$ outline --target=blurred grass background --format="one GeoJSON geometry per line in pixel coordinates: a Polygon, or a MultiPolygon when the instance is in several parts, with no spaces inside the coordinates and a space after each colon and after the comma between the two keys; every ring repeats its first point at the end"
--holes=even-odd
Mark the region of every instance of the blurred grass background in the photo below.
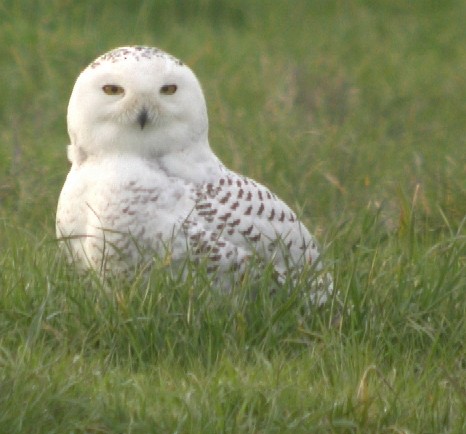
{"type": "Polygon", "coordinates": [[[0,388],[6,391],[0,401],[1,432],[139,432],[261,432],[464,432],[465,325],[466,106],[466,3],[459,0],[294,1],[200,0],[116,1],[0,0],[0,74],[3,84],[0,99],[0,286],[3,296],[0,306],[0,388]],[[294,303],[281,309],[279,301],[264,301],[254,308],[238,302],[204,298],[192,300],[179,283],[155,281],[168,295],[174,285],[180,286],[177,300],[159,304],[120,294],[120,303],[133,320],[143,313],[162,318],[127,330],[121,311],[85,292],[93,284],[70,275],[55,254],[54,221],[57,198],[68,169],[66,158],[66,106],[76,76],[93,58],[114,47],[135,44],[156,45],[185,61],[199,75],[209,108],[211,146],[229,167],[265,183],[291,205],[327,248],[327,257],[345,301],[354,308],[338,330],[329,329],[329,311],[307,320],[294,303]],[[193,301],[199,328],[194,333],[191,322],[170,322],[193,301]],[[289,350],[289,342],[299,342],[297,349],[289,350]],[[138,353],[138,369],[130,353],[138,353]],[[212,357],[196,357],[206,352],[212,357]]]}
{"type": "Polygon", "coordinates": [[[387,205],[387,210],[396,211],[400,192],[411,197],[418,183],[422,212],[440,226],[444,225],[436,207],[440,206],[450,221],[461,221],[466,207],[464,188],[465,154],[465,56],[461,29],[464,10],[461,2],[390,2],[312,2],[182,1],[130,2],[81,2],[51,1],[47,3],[3,0],[1,72],[5,85],[1,103],[1,204],[16,211],[20,225],[43,223],[42,231],[53,227],[55,201],[67,168],[63,155],[67,140],[65,118],[67,101],[77,74],[96,56],[116,46],[132,44],[157,45],[186,61],[196,72],[205,90],[210,114],[211,145],[228,165],[270,185],[292,204],[304,204],[310,226],[357,212],[371,201],[387,205]]]}

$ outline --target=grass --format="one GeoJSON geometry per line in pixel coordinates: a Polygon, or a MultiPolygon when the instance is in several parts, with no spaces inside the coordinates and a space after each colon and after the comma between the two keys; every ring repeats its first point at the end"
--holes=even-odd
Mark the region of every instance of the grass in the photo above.
{"type": "Polygon", "coordinates": [[[222,432],[291,433],[463,433],[466,429],[466,299],[466,180],[465,136],[466,101],[465,5],[459,1],[291,2],[207,1],[109,2],[37,2],[4,0],[0,4],[1,76],[4,84],[0,104],[0,432],[11,433],[218,433],[222,432]],[[266,184],[293,206],[322,243],[344,306],[336,322],[337,302],[318,310],[307,305],[298,290],[271,298],[266,295],[271,276],[267,272],[258,284],[246,283],[228,296],[210,290],[200,269],[196,280],[180,281],[159,263],[148,281],[114,282],[109,292],[90,276],[79,277],[63,263],[54,240],[54,215],[58,195],[68,168],[65,157],[67,100],[78,72],[95,57],[114,46],[139,43],[160,46],[191,64],[203,85],[209,106],[211,145],[227,165],[266,184]]]}

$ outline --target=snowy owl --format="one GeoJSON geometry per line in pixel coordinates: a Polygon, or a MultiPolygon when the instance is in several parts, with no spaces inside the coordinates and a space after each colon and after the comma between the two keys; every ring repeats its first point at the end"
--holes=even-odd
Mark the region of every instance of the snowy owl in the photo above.
{"type": "Polygon", "coordinates": [[[168,257],[173,267],[180,267],[188,261],[203,261],[214,282],[224,289],[241,279],[252,258],[272,265],[278,285],[299,272],[306,266],[312,266],[316,276],[309,285],[311,299],[318,304],[323,303],[332,290],[332,278],[319,272],[322,268],[315,240],[290,208],[266,187],[225,167],[210,148],[208,140],[208,117],[203,91],[193,71],[181,61],[157,48],[133,46],[115,49],[97,58],[78,76],[69,102],[67,120],[71,143],[68,147],[68,157],[72,165],[60,195],[57,212],[56,232],[70,259],[81,269],[95,269],[100,275],[129,273],[142,265],[149,269],[155,258],[168,257]]]}

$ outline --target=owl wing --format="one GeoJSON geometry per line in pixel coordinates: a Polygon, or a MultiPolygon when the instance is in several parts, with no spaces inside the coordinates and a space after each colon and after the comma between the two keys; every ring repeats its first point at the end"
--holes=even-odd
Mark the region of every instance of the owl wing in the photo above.
{"type": "MultiPolygon", "coordinates": [[[[196,191],[195,206],[183,225],[192,253],[208,258],[208,267],[212,270],[233,270],[237,273],[241,273],[250,257],[254,256],[266,262],[272,262],[276,273],[277,280],[282,283],[290,273],[295,273],[307,264],[318,270],[322,268],[319,259],[319,253],[315,240],[290,208],[274,194],[261,184],[232,172],[228,172],[215,182],[203,184],[196,191]]],[[[325,285],[329,289],[329,282],[321,282],[320,286],[325,285]]]]}

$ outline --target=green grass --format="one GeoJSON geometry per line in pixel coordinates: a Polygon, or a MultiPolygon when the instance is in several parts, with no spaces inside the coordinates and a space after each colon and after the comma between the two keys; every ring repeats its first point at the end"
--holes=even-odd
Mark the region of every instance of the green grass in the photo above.
{"type": "Polygon", "coordinates": [[[42,2],[0,1],[0,71],[3,83],[0,110],[0,433],[312,433],[461,433],[466,431],[466,128],[466,32],[466,5],[461,1],[244,1],[121,1],[42,2]],[[266,295],[271,277],[267,272],[258,284],[247,282],[227,296],[208,289],[201,269],[195,280],[179,281],[161,262],[147,280],[101,286],[92,276],[77,277],[58,254],[54,234],[54,208],[67,171],[65,108],[76,76],[93,58],[109,49],[124,44],[147,44],[162,47],[190,64],[203,84],[209,108],[211,145],[227,165],[268,185],[295,208],[326,248],[326,260],[332,270],[341,298],[319,310],[308,306],[297,290],[271,298],[266,295]]]}

